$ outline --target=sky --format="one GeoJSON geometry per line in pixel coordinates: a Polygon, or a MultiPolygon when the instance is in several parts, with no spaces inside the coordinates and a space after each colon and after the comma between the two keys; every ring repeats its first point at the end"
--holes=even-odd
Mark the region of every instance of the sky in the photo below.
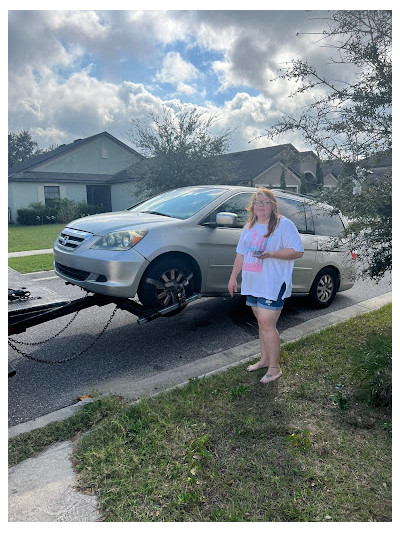
{"type": "MultiPolygon", "coordinates": [[[[214,130],[219,133],[228,128],[234,129],[229,151],[234,152],[290,142],[302,150],[310,149],[299,135],[290,134],[272,141],[263,134],[268,127],[277,122],[282,115],[294,113],[318,94],[289,98],[296,87],[294,83],[275,78],[296,58],[306,59],[329,76],[337,75],[338,65],[330,65],[329,58],[332,51],[323,46],[318,33],[324,28],[329,12],[310,10],[191,10],[76,10],[13,10],[8,8],[8,131],[28,130],[41,148],[67,143],[106,131],[134,148],[130,131],[132,118],[149,123],[149,110],[158,115],[164,104],[176,111],[181,105],[188,110],[194,106],[218,117],[214,130]]],[[[343,67],[340,76],[350,75],[343,67]]]]}

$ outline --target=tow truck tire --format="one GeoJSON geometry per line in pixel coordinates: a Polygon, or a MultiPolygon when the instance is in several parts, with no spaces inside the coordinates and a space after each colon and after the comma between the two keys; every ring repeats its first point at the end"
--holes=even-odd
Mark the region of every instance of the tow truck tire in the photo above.
{"type": "Polygon", "coordinates": [[[334,269],[328,267],[321,270],[317,275],[312,285],[309,295],[311,303],[315,308],[325,308],[332,304],[337,292],[339,283],[338,276],[334,269]]]}
{"type": "MultiPolygon", "coordinates": [[[[195,275],[189,263],[181,258],[165,257],[153,263],[148,267],[143,276],[138,289],[138,295],[139,299],[144,306],[155,309],[162,309],[178,302],[178,292],[180,292],[184,298],[188,298],[194,293],[195,281],[195,275]]],[[[182,308],[167,314],[170,316],[184,309],[182,308]]]]}

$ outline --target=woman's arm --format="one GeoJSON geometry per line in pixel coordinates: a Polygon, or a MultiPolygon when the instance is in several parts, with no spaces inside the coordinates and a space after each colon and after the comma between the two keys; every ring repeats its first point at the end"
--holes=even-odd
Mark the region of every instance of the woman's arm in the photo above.
{"type": "Polygon", "coordinates": [[[238,275],[241,271],[243,263],[243,255],[237,253],[234,263],[231,275],[228,284],[228,290],[231,296],[233,297],[233,293],[238,291],[237,290],[237,284],[236,280],[238,275]]]}
{"type": "Polygon", "coordinates": [[[272,258],[276,259],[287,260],[292,260],[297,259],[303,256],[303,252],[298,252],[291,248],[286,248],[279,250],[270,252],[268,251],[264,252],[260,257],[262,259],[272,258]]]}

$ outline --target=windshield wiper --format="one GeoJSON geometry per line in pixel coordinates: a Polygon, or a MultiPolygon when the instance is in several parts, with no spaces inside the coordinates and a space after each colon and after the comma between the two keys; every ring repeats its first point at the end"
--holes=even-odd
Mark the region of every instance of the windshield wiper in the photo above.
{"type": "Polygon", "coordinates": [[[163,213],[161,213],[156,211],[152,211],[148,210],[150,211],[141,211],[141,213],[145,213],[154,214],[162,216],[170,217],[171,218],[175,218],[170,215],[163,213]]]}

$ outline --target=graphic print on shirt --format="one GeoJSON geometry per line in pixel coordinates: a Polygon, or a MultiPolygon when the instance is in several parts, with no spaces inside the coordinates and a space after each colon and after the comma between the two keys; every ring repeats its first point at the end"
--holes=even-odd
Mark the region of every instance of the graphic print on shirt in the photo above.
{"type": "Polygon", "coordinates": [[[255,272],[262,272],[262,259],[253,256],[253,252],[266,249],[267,238],[263,235],[258,233],[254,230],[248,233],[244,239],[244,243],[245,251],[243,263],[242,270],[246,271],[255,272]]]}

